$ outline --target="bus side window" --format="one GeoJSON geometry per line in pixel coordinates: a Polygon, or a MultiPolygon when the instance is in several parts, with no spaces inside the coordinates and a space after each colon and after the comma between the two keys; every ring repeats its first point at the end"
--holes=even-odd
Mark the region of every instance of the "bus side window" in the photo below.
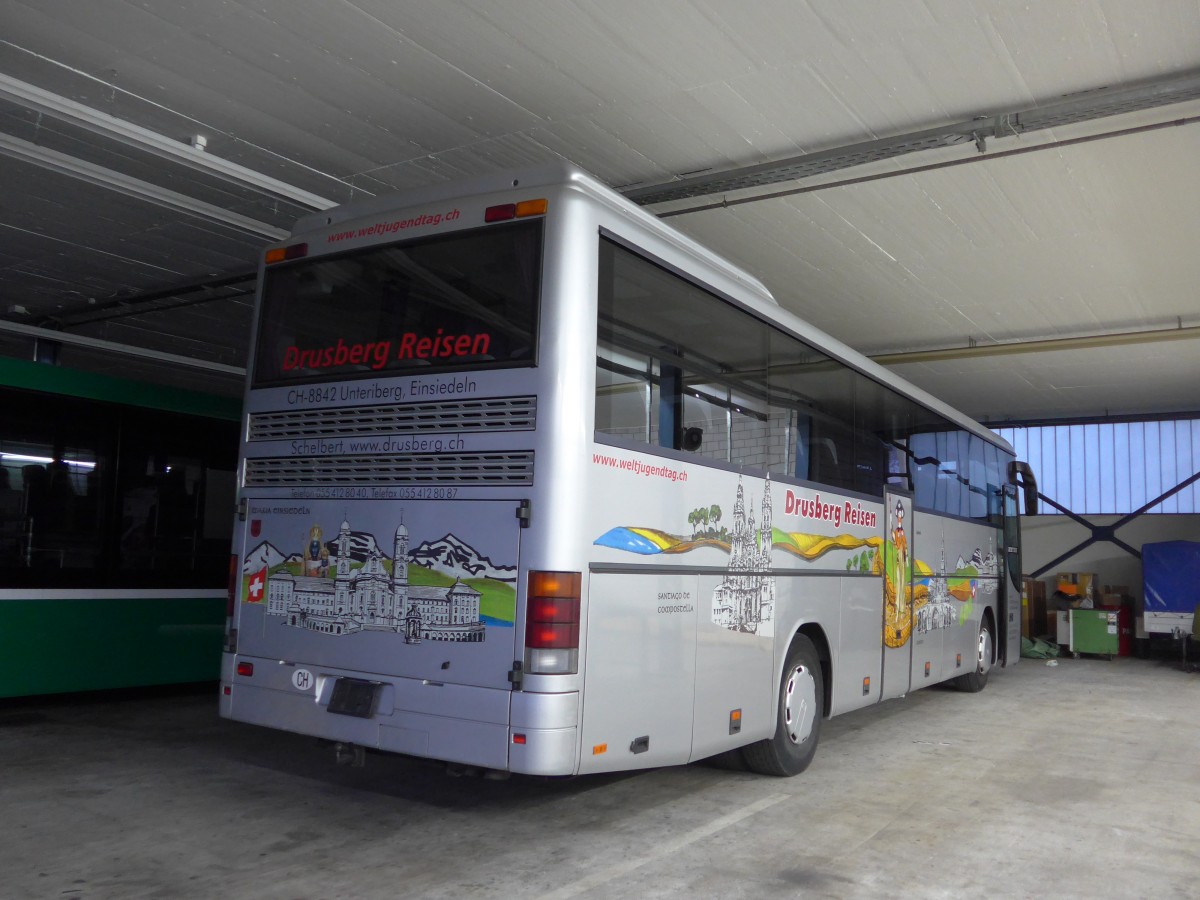
{"type": "Polygon", "coordinates": [[[811,429],[811,419],[807,416],[800,414],[796,416],[794,446],[794,464],[792,474],[797,478],[804,480],[809,480],[812,469],[810,449],[811,429]]]}
{"type": "Polygon", "coordinates": [[[730,448],[729,437],[729,412],[726,404],[711,395],[712,386],[706,385],[699,389],[685,391],[683,406],[683,430],[676,445],[676,449],[687,450],[708,459],[728,461],[730,448]]]}
{"type": "Polygon", "coordinates": [[[735,399],[731,415],[731,460],[735,465],[755,468],[782,475],[786,454],[787,426],[787,412],[773,407],[766,412],[759,411],[746,402],[735,399]]]}
{"type": "Polygon", "coordinates": [[[636,441],[650,442],[650,410],[651,384],[646,361],[620,354],[608,348],[602,348],[596,370],[595,433],[636,441]],[[640,361],[642,371],[636,368],[640,361]]]}

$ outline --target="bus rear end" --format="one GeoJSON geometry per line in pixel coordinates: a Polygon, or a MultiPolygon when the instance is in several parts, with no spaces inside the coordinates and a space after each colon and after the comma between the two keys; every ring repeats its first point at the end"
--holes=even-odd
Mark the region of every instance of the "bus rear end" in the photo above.
{"type": "Polygon", "coordinates": [[[261,279],[242,457],[241,483],[220,710],[228,718],[328,739],[344,747],[377,748],[488,769],[570,774],[576,765],[577,692],[531,695],[513,691],[529,673],[569,674],[578,670],[579,574],[528,570],[521,556],[531,517],[539,410],[538,355],[547,198],[511,192],[420,200],[402,209],[351,209],[304,222],[290,241],[267,252],[261,279]]]}

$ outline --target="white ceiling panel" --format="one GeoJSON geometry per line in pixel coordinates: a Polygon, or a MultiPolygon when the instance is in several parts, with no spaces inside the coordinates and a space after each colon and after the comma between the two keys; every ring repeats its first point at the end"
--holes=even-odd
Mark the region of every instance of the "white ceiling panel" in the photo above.
{"type": "MultiPolygon", "coordinates": [[[[761,0],[736,5],[712,0],[529,0],[399,3],[389,0],[89,0],[0,0],[0,74],[184,144],[202,134],[209,154],[246,168],[245,181],[187,167],[48,114],[0,91],[0,136],[277,227],[287,227],[303,208],[254,182],[258,172],[335,201],[560,159],[575,162],[619,189],[651,185],[1054,104],[1067,97],[1200,70],[1200,4],[1189,0],[929,0],[865,4],[831,0],[761,0]]],[[[1195,200],[1200,194],[1200,100],[989,140],[983,156],[968,142],[768,187],[651,207],[665,213],[728,201],[730,206],[674,215],[669,221],[761,278],[784,304],[849,344],[871,354],[897,354],[1200,325],[1200,223],[1195,200]]],[[[230,287],[190,294],[164,310],[157,295],[209,275],[236,276],[252,271],[264,238],[41,167],[0,154],[0,287],[8,303],[71,320],[115,298],[156,298],[105,322],[72,327],[228,360],[246,350],[228,323],[244,328],[246,301],[230,287]]],[[[899,364],[897,370],[977,415],[1010,418],[1200,409],[1195,369],[1199,340],[1146,341],[1117,348],[970,356],[899,364]]]]}

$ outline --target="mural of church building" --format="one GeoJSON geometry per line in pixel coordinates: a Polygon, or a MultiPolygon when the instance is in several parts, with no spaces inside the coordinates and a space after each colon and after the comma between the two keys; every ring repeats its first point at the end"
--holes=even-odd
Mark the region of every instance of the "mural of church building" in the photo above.
{"type": "Polygon", "coordinates": [[[927,602],[916,611],[916,632],[922,634],[949,627],[958,624],[960,604],[949,593],[945,560],[945,536],[943,527],[941,539],[940,561],[938,571],[929,581],[927,602]]]}
{"type": "Polygon", "coordinates": [[[713,592],[713,623],[738,632],[757,633],[761,624],[772,620],[776,596],[775,577],[770,574],[773,539],[772,506],[769,475],[765,484],[761,511],[762,519],[757,528],[753,510],[747,514],[742,484],[739,480],[734,508],[729,565],[726,577],[713,592]]]}
{"type": "Polygon", "coordinates": [[[332,560],[333,578],[276,572],[267,582],[267,614],[284,617],[285,624],[325,634],[342,635],[371,630],[403,633],[408,644],[426,641],[483,642],[486,628],[480,617],[480,593],[457,579],[450,587],[412,586],[408,583],[409,533],[403,523],[396,529],[392,571],[387,573],[383,555],[373,543],[363,564],[356,570],[352,569],[351,547],[352,533],[348,521],[342,521],[332,560]]]}

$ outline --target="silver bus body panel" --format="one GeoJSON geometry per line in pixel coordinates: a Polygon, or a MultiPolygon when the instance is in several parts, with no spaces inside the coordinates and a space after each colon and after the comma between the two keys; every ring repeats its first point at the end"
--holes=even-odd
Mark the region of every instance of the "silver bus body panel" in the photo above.
{"type": "Polygon", "coordinates": [[[511,728],[514,738],[510,751],[509,770],[519,773],[545,775],[570,775],[576,772],[579,758],[578,727],[580,713],[578,692],[540,694],[526,691],[513,692],[511,711],[511,728]]]}
{"type": "MultiPolygon", "coordinates": [[[[998,630],[1006,624],[999,621],[1000,581],[998,534],[996,528],[966,520],[931,514],[918,509],[913,516],[913,557],[925,562],[932,572],[914,576],[916,590],[925,602],[914,614],[911,632],[912,653],[911,690],[950,679],[973,671],[977,663],[979,629],[987,609],[991,609],[993,627],[998,630]]],[[[998,633],[993,633],[993,647],[997,646],[998,633]]]]}
{"type": "MultiPolygon", "coordinates": [[[[390,510],[443,505],[505,508],[515,524],[516,503],[527,501],[532,515],[509,541],[515,596],[503,662],[498,654],[477,672],[458,655],[438,656],[426,640],[419,664],[398,667],[381,650],[365,668],[345,654],[307,648],[300,657],[271,628],[302,636],[300,624],[277,624],[239,597],[239,649],[224,660],[221,713],[231,718],[388,750],[531,774],[564,775],[689,762],[772,735],[782,662],[797,629],[818,628],[834,654],[830,714],[878,702],[885,581],[868,567],[886,538],[881,500],[788,480],[769,480],[652,451],[617,448],[594,442],[598,237],[610,236],[714,291],[1009,451],[997,436],[778,307],[761,283],[570,166],[556,166],[372,200],[305,217],[285,245],[306,240],[309,258],[482,225],[486,207],[538,197],[550,201],[545,224],[537,364],[529,368],[393,375],[376,379],[321,383],[327,394],[302,385],[247,390],[247,415],[292,410],[302,414],[440,397],[537,397],[537,430],[458,434],[463,451],[532,451],[533,483],[517,486],[460,486],[452,500],[381,495],[374,502],[390,510]],[[527,573],[536,570],[584,572],[578,675],[524,675],[518,691],[503,683],[511,665],[522,658],[527,573]],[[720,504],[731,523],[740,496],[747,533],[762,526],[766,498],[783,539],[770,529],[741,550],[761,554],[751,565],[713,544],[631,549],[605,537],[622,529],[651,541],[687,540],[692,506],[720,504]],[[367,679],[381,684],[371,718],[329,714],[328,693],[337,677],[367,679]],[[830,527],[787,506],[819,497],[828,508],[854,509],[868,524],[830,527]],[[603,457],[686,474],[685,482],[639,473],[599,460],[603,457]],[[290,679],[302,667],[320,686],[304,692],[290,679]],[[429,394],[464,379],[475,383],[471,392],[429,394]],[[236,675],[238,661],[255,663],[253,677],[236,675]]],[[[242,488],[243,501],[269,508],[309,507],[309,514],[288,514],[295,524],[319,507],[325,512],[370,501],[285,485],[264,485],[242,488]]],[[[262,460],[345,455],[287,438],[247,443],[243,478],[262,460]]],[[[256,545],[248,521],[235,549],[243,563],[256,545]]],[[[965,546],[990,529],[963,521],[965,546]]],[[[937,656],[939,674],[949,678],[944,645],[937,656]]],[[[955,655],[968,644],[956,637],[948,643],[955,655]]],[[[445,645],[452,655],[479,648],[445,645]]],[[[402,443],[411,434],[383,435],[402,443]]]]}
{"type": "Polygon", "coordinates": [[[327,710],[336,678],[364,678],[362,671],[257,659],[254,674],[249,678],[230,672],[231,695],[222,699],[222,714],[236,720],[366,747],[503,770],[508,766],[510,691],[449,684],[433,684],[426,680],[379,676],[372,679],[378,686],[375,706],[368,718],[334,714],[327,710]],[[310,687],[298,688],[298,673],[310,687]]]}

